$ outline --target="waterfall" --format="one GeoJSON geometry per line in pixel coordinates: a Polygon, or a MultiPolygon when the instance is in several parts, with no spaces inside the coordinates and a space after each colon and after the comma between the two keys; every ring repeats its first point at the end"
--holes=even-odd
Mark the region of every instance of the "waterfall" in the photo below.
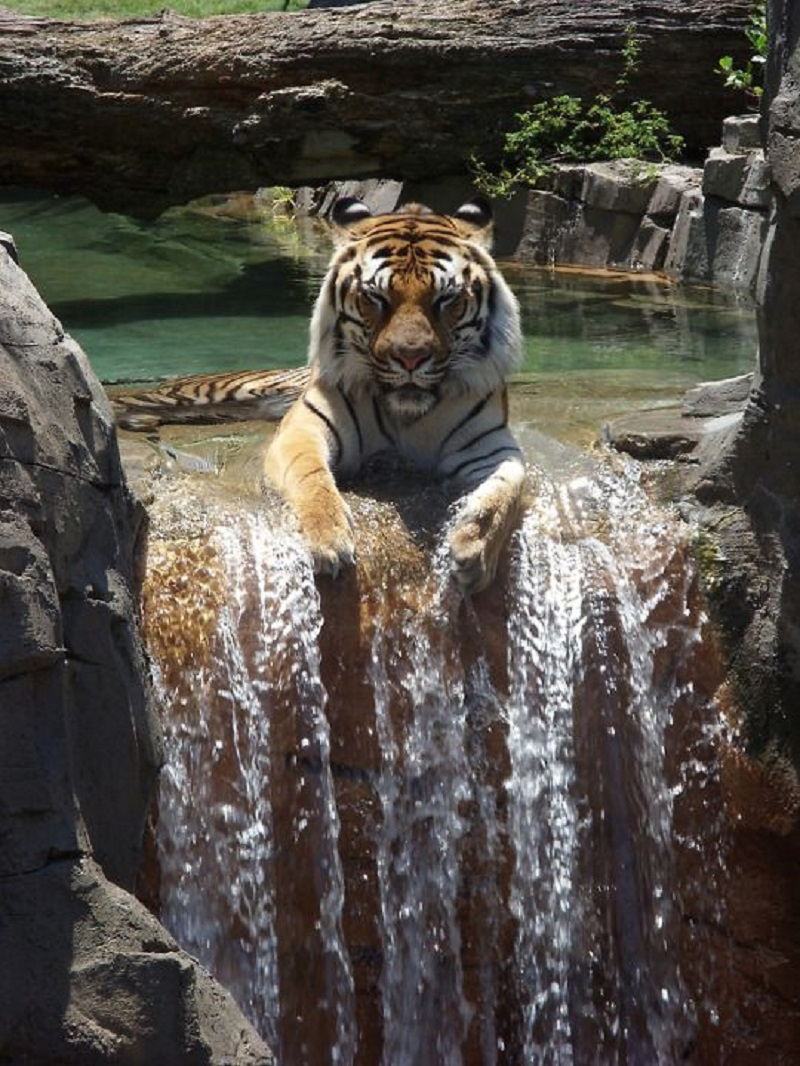
{"type": "Polygon", "coordinates": [[[581,479],[567,489],[540,497],[538,508],[526,516],[511,582],[518,591],[511,613],[509,703],[513,837],[518,855],[511,900],[518,922],[517,955],[524,1000],[524,1061],[540,1063],[679,1062],[688,1040],[692,1009],[677,960],[678,917],[674,910],[675,875],[672,842],[672,791],[665,772],[666,735],[680,687],[676,680],[657,676],[657,656],[679,632],[681,641],[696,640],[699,632],[668,613],[662,623],[657,616],[671,596],[687,592],[669,584],[676,546],[668,527],[655,525],[629,470],[628,477],[581,479]]]}
{"type": "Polygon", "coordinates": [[[194,655],[182,658],[172,692],[157,662],[156,677],[162,701],[167,707],[166,763],[159,801],[159,850],[162,882],[170,886],[164,894],[161,917],[167,928],[226,984],[273,1048],[282,1048],[281,1003],[277,912],[282,875],[276,845],[273,790],[268,785],[275,776],[273,730],[286,727],[289,712],[297,717],[297,761],[304,765],[289,787],[292,859],[306,865],[318,902],[317,927],[320,939],[317,976],[332,1017],[331,1063],[352,1063],[355,1049],[353,982],[341,927],[344,887],[337,845],[339,829],[330,765],[326,697],[320,677],[318,636],[323,621],[308,559],[298,540],[279,530],[260,513],[246,511],[235,519],[215,511],[207,551],[214,565],[198,569],[190,552],[181,584],[198,594],[212,585],[216,599],[208,652],[199,668],[194,655]]]}
{"type": "Polygon", "coordinates": [[[352,496],[357,526],[364,531],[357,574],[316,585],[302,544],[256,504],[205,503],[189,531],[155,532],[149,568],[146,625],[164,707],[168,755],[158,807],[163,919],[172,932],[226,984],[287,1066],[383,1062],[384,1066],[674,1063],[685,1054],[710,985],[689,989],[682,965],[680,852],[703,847],[675,823],[675,805],[705,786],[708,773],[707,705],[687,667],[705,626],[683,536],[674,518],[649,504],[633,464],[612,471],[601,465],[568,480],[538,476],[535,501],[514,538],[496,590],[466,602],[449,582],[445,557],[407,529],[398,506],[352,496]],[[683,751],[678,735],[692,732],[696,749],[683,751]]]}

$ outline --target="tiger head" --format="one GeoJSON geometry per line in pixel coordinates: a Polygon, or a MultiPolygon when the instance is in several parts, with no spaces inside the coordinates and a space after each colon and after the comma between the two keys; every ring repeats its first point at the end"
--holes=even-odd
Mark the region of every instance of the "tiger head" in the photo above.
{"type": "Polygon", "coordinates": [[[522,354],[518,304],[489,253],[492,225],[491,208],[482,198],[468,202],[452,215],[439,215],[418,204],[406,204],[394,213],[374,216],[362,201],[346,197],[335,205],[332,218],[338,244],[317,300],[311,324],[310,362],[316,364],[321,378],[356,395],[367,390],[381,394],[391,415],[409,423],[431,411],[442,398],[459,393],[489,394],[499,388],[522,354]]]}

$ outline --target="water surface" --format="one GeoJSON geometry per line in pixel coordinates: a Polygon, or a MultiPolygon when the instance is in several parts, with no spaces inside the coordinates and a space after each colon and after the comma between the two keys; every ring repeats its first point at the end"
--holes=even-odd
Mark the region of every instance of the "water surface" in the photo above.
{"type": "MultiPolygon", "coordinates": [[[[324,226],[306,219],[296,224],[247,196],[210,197],[148,223],[102,212],[81,198],[5,190],[0,198],[0,227],[14,233],[23,265],[56,315],[84,347],[99,377],[106,382],[159,379],[192,373],[300,365],[305,362],[309,313],[330,251],[324,226]]],[[[671,285],[648,276],[553,271],[508,262],[503,268],[522,305],[526,355],[520,376],[522,389],[539,393],[545,417],[550,400],[561,418],[592,427],[628,409],[675,403],[684,390],[699,382],[743,373],[754,366],[757,338],[752,303],[711,290],[671,285]]]]}

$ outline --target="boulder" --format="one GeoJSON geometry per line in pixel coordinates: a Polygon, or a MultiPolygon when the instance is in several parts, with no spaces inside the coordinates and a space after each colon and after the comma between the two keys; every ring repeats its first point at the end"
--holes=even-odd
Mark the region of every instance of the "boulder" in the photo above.
{"type": "Polygon", "coordinates": [[[33,1066],[103,1066],[110,1063],[137,1066],[141,1063],[214,1063],[229,1066],[265,1066],[273,1061],[258,1036],[237,1010],[230,996],[179,946],[133,896],[109,882],[90,859],[83,857],[48,862],[38,869],[6,878],[0,896],[0,945],[3,955],[0,989],[3,1006],[0,1025],[0,1051],[5,1061],[24,1062],[33,1066]]]}
{"type": "Polygon", "coordinates": [[[3,241],[0,250],[0,825],[0,1060],[34,1064],[253,1063],[271,1062],[270,1054],[230,999],[174,942],[131,894],[140,865],[143,831],[162,754],[160,727],[151,701],[137,617],[144,510],[128,488],[121,466],[111,408],[82,351],[49,312],[3,241]]]}
{"type": "Polygon", "coordinates": [[[641,42],[641,62],[630,84],[630,96],[650,99],[668,114],[696,156],[715,140],[732,98],[713,68],[713,55],[726,54],[745,60],[748,5],[739,0],[666,0],[657,7],[610,0],[580,6],[565,0],[432,0],[422,3],[382,0],[336,9],[201,19],[181,18],[167,12],[153,19],[75,23],[26,18],[7,12],[0,19],[0,143],[4,144],[0,181],[83,193],[105,208],[146,215],[210,192],[377,176],[409,181],[466,173],[472,153],[489,163],[499,158],[505,134],[519,111],[558,92],[592,98],[615,89],[628,25],[634,23],[641,42]]]}

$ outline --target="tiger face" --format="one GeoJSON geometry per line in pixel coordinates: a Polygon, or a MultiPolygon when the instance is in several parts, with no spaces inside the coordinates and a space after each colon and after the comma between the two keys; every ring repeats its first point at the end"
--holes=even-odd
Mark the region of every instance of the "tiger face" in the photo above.
{"type": "Polygon", "coordinates": [[[380,394],[388,412],[400,423],[413,422],[431,411],[442,398],[462,392],[486,393],[501,387],[521,349],[518,306],[487,250],[491,235],[491,214],[487,204],[476,199],[449,216],[437,215],[414,203],[390,215],[372,216],[364,204],[348,198],[337,203],[333,218],[339,244],[317,301],[311,325],[311,361],[318,364],[321,380],[344,387],[349,393],[371,392],[380,394]]]}
{"type": "Polygon", "coordinates": [[[395,214],[373,217],[364,204],[351,199],[339,202],[333,216],[340,239],[312,314],[309,383],[283,420],[265,455],[264,472],[293,508],[317,571],[334,575],[356,560],[356,530],[337,480],[355,477],[375,455],[392,453],[454,486],[462,495],[448,540],[453,576],[464,593],[479,591],[493,579],[502,552],[521,511],[525,482],[523,455],[509,428],[506,376],[522,353],[518,306],[487,250],[492,221],[489,206],[481,201],[470,202],[451,215],[437,215],[418,205],[408,205],[395,214]]]}

